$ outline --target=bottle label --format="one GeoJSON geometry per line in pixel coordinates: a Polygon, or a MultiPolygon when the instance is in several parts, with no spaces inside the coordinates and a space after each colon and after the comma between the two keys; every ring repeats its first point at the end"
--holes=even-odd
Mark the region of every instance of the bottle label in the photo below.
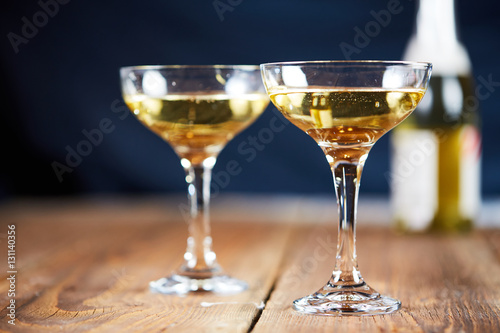
{"type": "Polygon", "coordinates": [[[430,225],[436,213],[438,202],[438,189],[437,185],[438,169],[438,150],[439,140],[437,136],[432,130],[420,129],[406,129],[394,131],[391,138],[393,147],[390,176],[392,205],[395,219],[402,222],[405,229],[412,231],[423,231],[430,225]]]}
{"type": "Polygon", "coordinates": [[[463,128],[460,137],[460,189],[459,187],[460,195],[460,212],[462,216],[473,220],[478,214],[481,202],[480,186],[481,146],[481,137],[479,131],[473,126],[468,125],[463,128]]]}

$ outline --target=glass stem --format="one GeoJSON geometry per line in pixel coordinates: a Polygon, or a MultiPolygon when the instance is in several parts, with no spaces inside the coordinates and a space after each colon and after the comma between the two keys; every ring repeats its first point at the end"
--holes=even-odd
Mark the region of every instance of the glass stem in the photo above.
{"type": "MultiPolygon", "coordinates": [[[[195,275],[206,274],[208,278],[213,273],[220,269],[216,262],[216,256],[212,249],[212,239],[210,233],[209,206],[210,202],[210,186],[212,169],[212,165],[208,166],[204,163],[197,165],[192,165],[189,163],[182,163],[185,165],[186,181],[188,184],[188,196],[190,211],[188,221],[189,236],[187,242],[187,248],[184,257],[185,261],[180,274],[190,275],[195,274],[195,275]]],[[[204,276],[192,276],[195,278],[204,278],[204,276]]]]}
{"type": "Polygon", "coordinates": [[[365,284],[358,269],[355,241],[356,243],[356,215],[357,209],[358,193],[363,166],[362,163],[356,163],[340,162],[332,166],[338,204],[339,220],[338,238],[336,260],[335,266],[330,283],[339,286],[350,286],[355,287],[365,284]]]}

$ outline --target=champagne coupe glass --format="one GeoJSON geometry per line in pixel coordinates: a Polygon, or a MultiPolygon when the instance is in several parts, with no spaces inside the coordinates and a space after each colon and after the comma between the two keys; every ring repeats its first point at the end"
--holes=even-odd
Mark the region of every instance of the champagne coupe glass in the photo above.
{"type": "Polygon", "coordinates": [[[181,164],[185,170],[190,208],[188,222],[189,235],[183,265],[173,274],[150,283],[150,289],[154,292],[170,294],[183,294],[194,291],[205,291],[224,294],[236,293],[247,289],[247,283],[227,276],[217,263],[210,234],[209,209],[211,172],[217,157],[228,141],[254,121],[264,111],[270,100],[265,91],[258,66],[231,65],[215,65],[213,66],[148,66],[126,67],[120,69],[123,98],[132,112],[143,124],[170,144],[180,158],[181,164]]]}
{"type": "Polygon", "coordinates": [[[406,118],[416,107],[424,95],[431,72],[431,64],[425,63],[370,61],[315,61],[313,62],[293,62],[262,64],[261,68],[264,82],[268,93],[273,103],[287,119],[314,139],[323,151],[332,170],[338,204],[339,222],[336,261],[332,276],[326,285],[314,293],[294,301],[294,308],[300,312],[325,315],[369,315],[390,313],[400,308],[400,301],[381,295],[365,283],[358,269],[355,244],[356,215],[358,192],[362,170],[371,148],[379,138],[406,118]]]}

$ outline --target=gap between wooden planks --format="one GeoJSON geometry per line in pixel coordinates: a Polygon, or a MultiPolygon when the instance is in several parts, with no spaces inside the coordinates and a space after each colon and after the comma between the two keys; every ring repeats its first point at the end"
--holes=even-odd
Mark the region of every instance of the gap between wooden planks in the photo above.
{"type": "MultiPolygon", "coordinates": [[[[215,218],[212,224],[215,251],[221,264],[231,275],[249,282],[250,289],[238,295],[224,296],[199,294],[182,297],[149,293],[148,282],[168,274],[181,264],[187,236],[187,225],[177,217],[165,218],[164,210],[151,207],[136,207],[132,210],[122,206],[97,208],[90,204],[68,209],[36,209],[29,213],[23,208],[1,215],[1,231],[7,230],[7,224],[16,224],[17,239],[16,326],[7,324],[8,285],[4,275],[0,283],[0,330],[26,332],[100,332],[121,331],[154,332],[166,330],[178,332],[200,332],[204,331],[247,332],[260,312],[276,278],[290,230],[287,226],[258,222],[252,223],[244,222],[218,223],[215,218]]],[[[6,263],[6,251],[0,251],[0,263],[6,263]]]]}
{"type": "MultiPolygon", "coordinates": [[[[148,282],[168,273],[180,264],[188,228],[177,216],[155,205],[108,205],[96,207],[92,204],[37,209],[27,206],[0,215],[0,233],[5,233],[7,223],[15,223],[18,229],[17,323],[15,328],[7,324],[5,307],[8,301],[5,275],[0,282],[0,330],[24,332],[100,332],[119,331],[156,332],[160,331],[185,332],[215,331],[220,332],[320,332],[494,332],[499,331],[500,301],[500,230],[479,231],[467,236],[397,236],[385,228],[358,227],[358,254],[361,272],[368,283],[380,292],[400,299],[403,303],[403,310],[388,316],[353,318],[330,318],[299,314],[291,309],[291,301],[314,291],[327,281],[332,270],[336,244],[336,226],[271,224],[264,221],[253,222],[251,216],[235,216],[234,221],[221,223],[213,216],[214,246],[221,264],[232,275],[250,282],[250,290],[235,296],[192,295],[180,297],[151,294],[147,288],[148,282]],[[270,297],[263,311],[258,308],[270,297]]],[[[0,263],[6,263],[6,251],[0,251],[0,263]]]]}
{"type": "Polygon", "coordinates": [[[485,230],[466,235],[443,236],[435,235],[397,235],[384,228],[358,228],[358,258],[361,272],[367,283],[380,292],[402,300],[402,309],[392,315],[365,317],[328,317],[299,314],[290,307],[294,299],[314,292],[327,282],[333,268],[333,257],[324,258],[325,245],[333,242],[333,227],[318,227],[305,230],[296,230],[291,236],[292,247],[287,249],[287,256],[272,294],[252,332],[451,332],[500,332],[500,230],[485,230]]]}

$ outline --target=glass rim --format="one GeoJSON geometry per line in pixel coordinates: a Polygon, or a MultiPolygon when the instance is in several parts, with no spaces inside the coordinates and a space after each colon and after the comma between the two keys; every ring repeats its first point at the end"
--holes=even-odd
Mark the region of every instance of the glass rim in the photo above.
{"type": "Polygon", "coordinates": [[[281,66],[303,66],[326,65],[346,65],[361,66],[365,65],[368,67],[372,67],[373,65],[384,66],[408,66],[419,67],[425,69],[432,68],[432,63],[429,62],[411,61],[385,60],[316,60],[312,61],[292,61],[263,63],[260,66],[262,70],[264,67],[281,66]]]}
{"type": "Polygon", "coordinates": [[[172,69],[231,69],[254,70],[260,70],[260,65],[228,65],[216,64],[214,65],[140,65],[126,66],[120,67],[120,71],[124,71],[126,70],[130,71],[135,70],[158,70],[167,69],[165,70],[172,69]]]}

